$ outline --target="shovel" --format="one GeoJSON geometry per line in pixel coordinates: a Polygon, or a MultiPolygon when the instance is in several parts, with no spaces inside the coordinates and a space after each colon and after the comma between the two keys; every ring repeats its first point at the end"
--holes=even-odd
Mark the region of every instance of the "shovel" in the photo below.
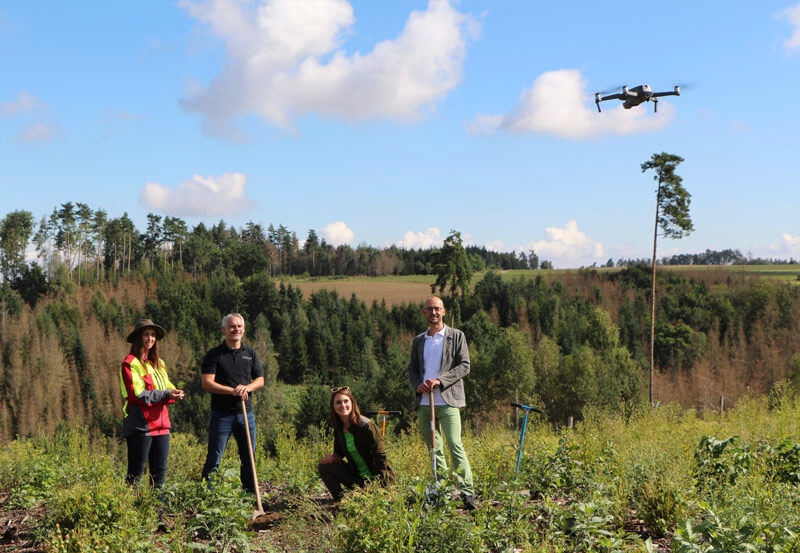
{"type": "Polygon", "coordinates": [[[433,482],[426,487],[426,502],[428,506],[434,505],[438,498],[438,483],[437,474],[436,451],[435,417],[434,394],[432,388],[429,394],[429,398],[431,413],[431,455],[433,478],[433,482]]]}
{"type": "Polygon", "coordinates": [[[529,406],[513,402],[509,405],[513,407],[523,409],[525,414],[521,432],[521,435],[518,450],[516,465],[516,473],[519,473],[520,464],[524,443],[528,416],[531,411],[536,412],[540,414],[544,414],[542,410],[529,406]]]}
{"type": "Polygon", "coordinates": [[[387,417],[391,415],[402,415],[401,411],[380,410],[378,411],[373,411],[364,413],[368,416],[375,416],[377,415],[382,417],[381,421],[382,423],[381,425],[382,437],[385,437],[385,433],[386,423],[387,417]]]}
{"type": "Polygon", "coordinates": [[[242,397],[241,402],[245,424],[248,450],[254,483],[258,509],[254,511],[251,523],[257,520],[258,517],[266,514],[263,509],[257,475],[250,432],[250,430],[246,407],[245,399],[242,397]]]}
{"type": "Polygon", "coordinates": [[[435,418],[434,395],[433,388],[429,393],[429,397],[431,413],[431,440],[432,446],[431,451],[432,465],[433,477],[435,482],[437,479],[436,448],[435,418]]]}

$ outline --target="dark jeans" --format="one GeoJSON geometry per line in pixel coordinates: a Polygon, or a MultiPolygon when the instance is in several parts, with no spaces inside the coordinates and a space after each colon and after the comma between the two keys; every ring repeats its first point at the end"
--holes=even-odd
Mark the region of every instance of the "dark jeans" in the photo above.
{"type": "Polygon", "coordinates": [[[169,434],[154,436],[139,434],[126,437],[128,458],[128,466],[126,480],[128,484],[137,484],[144,471],[146,463],[149,459],[150,484],[155,487],[160,488],[163,484],[165,478],[169,448],[169,434]]]}
{"type": "MultiPolygon", "coordinates": [[[[240,460],[240,477],[244,489],[251,493],[255,494],[255,484],[247,446],[247,438],[243,412],[233,413],[212,410],[209,428],[209,436],[207,457],[202,472],[202,478],[212,483],[230,437],[233,435],[237,443],[240,460]]],[[[255,417],[251,410],[247,413],[252,445],[255,449],[255,417]]]]}
{"type": "Polygon", "coordinates": [[[351,472],[350,467],[341,461],[327,464],[321,463],[318,466],[318,472],[325,485],[333,497],[334,501],[339,501],[343,493],[343,488],[349,489],[357,486],[363,486],[366,481],[359,475],[351,472]]]}

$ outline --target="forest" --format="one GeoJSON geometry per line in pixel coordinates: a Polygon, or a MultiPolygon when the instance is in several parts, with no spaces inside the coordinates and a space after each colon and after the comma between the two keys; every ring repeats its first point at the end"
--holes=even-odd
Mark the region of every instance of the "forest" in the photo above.
{"type": "MultiPolygon", "coordinates": [[[[433,248],[417,249],[392,246],[377,248],[363,243],[354,248],[346,244],[333,246],[311,228],[302,243],[295,232],[280,224],[264,226],[251,221],[239,229],[220,221],[209,228],[201,222],[192,229],[180,218],[148,213],[146,230],[138,230],[126,213],[119,217],[111,217],[102,209],[94,210],[84,203],[67,202],[54,209],[50,215],[37,222],[29,211],[11,211],[0,220],[0,270],[4,282],[29,299],[43,292],[43,280],[54,275],[60,267],[65,267],[71,279],[82,282],[102,282],[136,274],[188,273],[195,277],[207,277],[219,271],[230,273],[241,279],[264,271],[271,277],[295,275],[319,276],[370,276],[434,274],[433,248]],[[37,260],[31,264],[27,256],[32,248],[37,260]]],[[[466,250],[472,270],[551,269],[553,264],[532,250],[526,252],[495,252],[482,247],[467,245],[466,250]]],[[[659,261],[664,265],[720,265],[778,263],[796,264],[796,260],[762,259],[744,256],[739,250],[726,249],[695,254],[675,254],[659,261]]],[[[647,264],[649,259],[609,259],[603,266],[608,267],[647,264]]]]}
{"type": "Polygon", "coordinates": [[[502,260],[521,259],[468,248],[460,250],[459,271],[444,274],[459,235],[454,231],[440,250],[395,252],[404,270],[425,274],[446,302],[446,322],[466,332],[472,364],[466,385],[465,431],[483,505],[472,518],[460,512],[450,494],[452,482],[445,479],[433,507],[426,500],[425,454],[411,414],[412,395],[405,376],[411,341],[426,325],[421,309],[424,296],[402,303],[370,302],[323,288],[305,296],[288,278],[295,271],[334,266],[366,275],[394,250],[389,248],[370,261],[367,247],[347,250],[340,266],[333,248],[279,248],[266,239],[247,245],[248,227],[239,231],[222,224],[174,241],[151,242],[133,229],[117,243],[81,230],[34,232],[32,218],[14,211],[0,225],[3,280],[0,295],[0,523],[5,525],[0,544],[28,543],[33,551],[354,551],[740,551],[795,551],[797,462],[797,391],[800,387],[800,286],[727,267],[675,268],[658,272],[656,290],[654,410],[647,403],[651,284],[650,268],[642,265],[563,271],[530,269],[505,274],[502,260]],[[198,480],[209,413],[209,396],[200,387],[199,362],[205,351],[221,341],[221,318],[232,311],[244,314],[247,343],[255,349],[265,369],[266,388],[253,395],[258,433],[257,462],[271,522],[255,535],[248,528],[248,500],[238,492],[238,471],[231,455],[222,464],[223,484],[209,494],[198,480]],[[160,346],[172,380],[186,391],[186,399],[170,408],[174,434],[170,477],[160,499],[145,488],[126,495],[122,478],[120,363],[127,351],[125,337],[138,318],[152,318],[168,331],[160,346]],[[350,385],[364,412],[385,409],[403,412],[389,421],[387,448],[400,477],[397,486],[349,497],[338,511],[327,503],[313,468],[329,442],[329,386],[350,385]],[[519,422],[508,404],[513,400],[539,408],[518,474],[511,460],[519,422]],[[42,264],[28,262],[23,252],[32,238],[42,264]],[[369,513],[370,524],[356,523],[360,512],[369,513]]]}
{"type": "MultiPolygon", "coordinates": [[[[246,339],[260,355],[272,392],[260,402],[261,422],[268,434],[274,420],[292,420],[300,435],[325,419],[327,408],[326,384],[350,384],[367,409],[407,410],[412,396],[404,375],[412,337],[425,328],[420,302],[390,306],[376,301],[369,306],[355,296],[344,298],[325,288],[305,298],[296,288],[260,272],[243,279],[223,271],[206,278],[170,273],[85,284],[72,281],[64,268],[46,283],[47,292],[30,304],[12,290],[4,292],[0,349],[2,355],[0,435],[4,441],[41,430],[52,431],[59,420],[81,420],[106,436],[118,435],[121,403],[117,381],[119,364],[126,351],[124,338],[136,318],[147,317],[168,329],[162,350],[174,379],[186,388],[189,398],[173,409],[176,427],[203,437],[209,399],[199,386],[198,364],[204,352],[221,340],[220,324],[223,314],[241,311],[247,323],[246,339]]],[[[518,398],[543,407],[551,423],[562,424],[569,416],[579,420],[588,406],[628,410],[643,400],[649,325],[649,276],[647,268],[635,266],[608,272],[585,270],[503,278],[499,272],[485,272],[466,295],[444,295],[451,322],[467,334],[473,365],[467,384],[467,414],[479,427],[499,404],[518,398]]],[[[665,271],[659,274],[655,348],[657,401],[718,410],[721,400],[731,406],[743,392],[766,393],[779,379],[800,377],[800,288],[745,273],[711,270],[696,272],[665,271]]]]}
{"type": "MultiPolygon", "coordinates": [[[[60,419],[89,421],[105,436],[118,434],[120,399],[115,382],[126,334],[133,321],[143,316],[157,321],[169,331],[163,348],[171,370],[189,391],[190,399],[174,410],[180,428],[202,436],[208,399],[199,386],[198,361],[206,350],[220,341],[220,320],[225,313],[242,312],[247,323],[247,338],[259,353],[275,391],[263,407],[265,428],[273,418],[291,419],[301,434],[325,418],[324,385],[350,383],[369,409],[407,410],[411,395],[404,378],[411,338],[426,326],[420,309],[424,297],[398,305],[370,304],[323,288],[307,297],[283,279],[293,274],[322,275],[434,274],[451,265],[452,241],[457,239],[464,275],[455,275],[447,293],[447,276],[436,277],[453,325],[467,333],[473,362],[468,387],[468,414],[478,427],[497,404],[518,397],[543,407],[551,423],[560,424],[569,417],[580,419],[586,406],[629,409],[643,398],[642,376],[647,365],[650,291],[648,269],[638,263],[612,270],[535,271],[504,277],[503,268],[542,267],[536,254],[499,254],[480,248],[461,248],[460,234],[454,231],[441,249],[416,250],[332,247],[310,230],[302,249],[289,229],[249,223],[240,231],[221,222],[207,230],[201,223],[189,232],[183,220],[150,214],[146,231],[139,232],[126,215],[114,219],[81,203],[65,203],[35,226],[30,212],[13,211],[0,220],[0,304],[2,308],[0,436],[4,441],[52,427],[60,419]],[[39,260],[30,263],[24,252],[33,244],[39,260]]],[[[730,405],[746,390],[764,394],[780,379],[800,376],[798,302],[800,288],[735,270],[669,270],[658,274],[655,334],[656,399],[704,409],[730,405]]],[[[743,257],[736,251],[705,252],[722,264],[743,257]]]]}

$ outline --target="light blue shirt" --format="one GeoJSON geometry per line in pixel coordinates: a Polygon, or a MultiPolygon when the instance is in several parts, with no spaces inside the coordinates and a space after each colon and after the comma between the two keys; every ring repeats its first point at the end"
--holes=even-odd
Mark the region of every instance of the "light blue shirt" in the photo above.
{"type": "MultiPolygon", "coordinates": [[[[443,353],[443,347],[445,339],[445,325],[441,330],[432,336],[426,333],[423,352],[424,366],[424,370],[423,381],[430,379],[438,379],[441,369],[441,364],[443,353]]],[[[448,404],[443,400],[439,385],[434,390],[434,405],[439,406],[445,406],[448,404]]],[[[429,405],[429,395],[423,394],[420,401],[420,405],[429,405]]]]}

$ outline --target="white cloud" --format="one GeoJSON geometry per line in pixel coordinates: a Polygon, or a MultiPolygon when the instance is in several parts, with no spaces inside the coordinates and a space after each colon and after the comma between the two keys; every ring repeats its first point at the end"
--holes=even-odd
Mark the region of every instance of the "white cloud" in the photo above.
{"type": "Polygon", "coordinates": [[[242,138],[232,123],[236,117],[255,114],[268,123],[291,129],[292,118],[311,113],[353,121],[375,119],[406,121],[418,120],[460,82],[468,37],[475,36],[478,23],[471,16],[455,10],[448,0],[430,0],[427,9],[411,13],[402,32],[395,39],[378,42],[370,52],[349,54],[342,50],[343,36],[351,30],[355,20],[352,6],[345,0],[260,0],[254,8],[232,0],[210,0],[201,4],[184,0],[180,3],[193,17],[210,26],[213,33],[225,41],[228,61],[220,74],[206,87],[188,92],[181,104],[185,110],[201,112],[206,132],[231,138],[242,138]]]}
{"type": "Polygon", "coordinates": [[[507,251],[505,244],[503,240],[497,239],[499,240],[494,240],[486,243],[485,248],[490,251],[501,253],[507,251]]]}
{"type": "Polygon", "coordinates": [[[771,246],[770,249],[773,255],[777,255],[796,256],[800,254],[800,235],[795,236],[788,233],[782,233],[780,242],[771,246]]]}
{"type": "Polygon", "coordinates": [[[788,49],[793,49],[800,48],[800,1],[798,4],[791,6],[783,11],[781,15],[784,19],[788,20],[794,28],[792,35],[784,42],[784,46],[788,49]]]}
{"type": "Polygon", "coordinates": [[[791,249],[800,249],[800,235],[797,236],[793,236],[787,233],[782,233],[782,240],[784,245],[791,249]]]}
{"type": "Polygon", "coordinates": [[[354,233],[343,221],[337,221],[329,224],[321,229],[321,233],[326,242],[334,246],[352,243],[354,239],[354,233]]]}
{"type": "Polygon", "coordinates": [[[578,222],[573,219],[566,223],[565,228],[549,227],[545,229],[546,239],[538,241],[531,242],[525,247],[515,248],[519,250],[526,251],[533,249],[540,260],[550,260],[557,267],[565,268],[590,265],[596,261],[604,261],[604,248],[602,244],[591,239],[578,229],[578,222]]]}
{"type": "Polygon", "coordinates": [[[38,123],[34,123],[26,127],[16,136],[15,140],[21,143],[44,142],[50,141],[58,134],[59,130],[58,126],[39,122],[38,123]]]}
{"type": "Polygon", "coordinates": [[[423,232],[406,231],[402,239],[396,243],[397,246],[408,249],[426,249],[435,247],[440,248],[444,240],[438,228],[432,227],[423,232]]]}
{"type": "Polygon", "coordinates": [[[573,139],[586,139],[612,134],[623,135],[657,130],[665,126],[673,116],[675,110],[666,102],[662,102],[658,113],[652,114],[647,105],[625,110],[620,104],[615,107],[610,102],[603,113],[597,113],[590,95],[586,91],[586,84],[578,70],[564,69],[542,73],[535,81],[532,86],[521,95],[520,102],[507,115],[481,115],[471,124],[469,130],[476,133],[502,131],[517,133],[538,133],[573,139]]]}
{"type": "Polygon", "coordinates": [[[226,173],[216,177],[205,177],[195,174],[191,180],[182,181],[176,189],[170,189],[156,182],[147,182],[141,192],[141,201],[149,209],[177,216],[231,216],[239,214],[253,207],[253,201],[246,196],[246,175],[239,173],[226,173]]]}
{"type": "Polygon", "coordinates": [[[7,117],[19,115],[33,110],[46,108],[46,105],[40,101],[37,97],[25,91],[21,90],[18,93],[16,100],[6,103],[0,104],[0,116],[7,117]]]}

